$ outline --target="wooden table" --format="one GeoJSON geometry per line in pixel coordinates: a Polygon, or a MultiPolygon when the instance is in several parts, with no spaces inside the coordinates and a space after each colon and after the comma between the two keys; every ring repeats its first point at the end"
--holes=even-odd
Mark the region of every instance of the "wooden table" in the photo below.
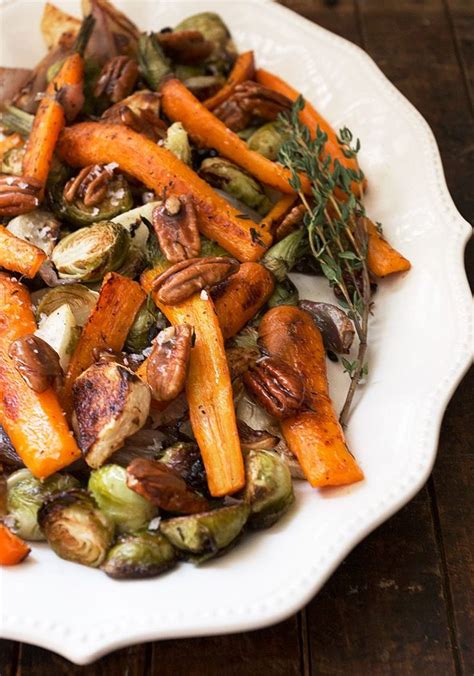
{"type": "MultiPolygon", "coordinates": [[[[443,421],[438,459],[433,474],[416,499],[359,545],[340,567],[320,593],[304,610],[281,624],[264,630],[231,636],[159,642],[121,650],[88,667],[77,667],[46,650],[5,641],[0,642],[0,676],[50,676],[84,674],[91,676],[182,676],[290,676],[302,674],[398,675],[437,676],[474,673],[474,492],[471,485],[474,467],[474,375],[471,370],[452,399],[443,421]]],[[[301,0],[282,0],[285,4],[308,18],[364,47],[384,72],[428,120],[439,143],[450,192],[463,216],[474,221],[474,0],[301,0]]],[[[467,267],[474,279],[474,246],[467,253],[467,267]]]]}

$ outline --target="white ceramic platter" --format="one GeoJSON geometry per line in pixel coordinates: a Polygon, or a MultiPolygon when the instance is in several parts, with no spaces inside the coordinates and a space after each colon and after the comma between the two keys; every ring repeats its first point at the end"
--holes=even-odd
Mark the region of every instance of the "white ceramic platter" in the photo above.
{"type": "MultiPolygon", "coordinates": [[[[355,408],[348,433],[349,443],[366,474],[365,482],[346,488],[317,491],[299,483],[296,507],[270,531],[246,538],[229,555],[199,568],[183,564],[169,574],[147,581],[116,583],[100,572],[58,559],[46,546],[35,546],[27,564],[0,572],[1,635],[6,638],[34,643],[57,652],[78,663],[86,663],[115,648],[146,640],[243,631],[274,623],[297,611],[317,592],[344,557],[368,533],[407,502],[426,481],[435,458],[439,429],[445,406],[471,359],[471,302],[461,256],[471,229],[456,210],[446,188],[436,142],[426,123],[359,48],[271,2],[263,0],[152,0],[121,0],[116,3],[143,29],[158,29],[192,13],[206,9],[221,12],[242,50],[254,48],[258,64],[274,71],[301,90],[337,128],[346,123],[362,141],[361,163],[369,179],[367,210],[374,220],[383,221],[388,239],[414,263],[410,274],[380,284],[376,297],[376,314],[371,326],[370,379],[355,408]]],[[[26,0],[0,0],[0,65],[32,66],[43,53],[39,24],[43,3],[26,0]]],[[[332,299],[323,282],[299,278],[302,296],[332,299]]],[[[330,377],[332,396],[339,406],[347,381],[331,363],[330,377]]],[[[57,3],[69,12],[78,13],[79,1],[57,3]]]]}

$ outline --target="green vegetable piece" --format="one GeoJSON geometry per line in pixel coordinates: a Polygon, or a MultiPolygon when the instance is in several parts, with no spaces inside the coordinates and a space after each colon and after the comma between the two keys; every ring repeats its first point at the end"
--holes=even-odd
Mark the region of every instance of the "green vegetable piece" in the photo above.
{"type": "Polygon", "coordinates": [[[10,475],[7,481],[7,511],[14,521],[14,531],[22,538],[29,541],[40,541],[45,539],[37,523],[37,513],[46,498],[59,492],[78,486],[78,481],[73,477],[67,474],[56,474],[42,481],[34,477],[28,469],[20,469],[10,475]]]}
{"type": "Polygon", "coordinates": [[[108,221],[102,221],[69,234],[60,241],[54,249],[51,258],[60,278],[69,279],[85,282],[96,282],[101,280],[107,272],[118,270],[126,260],[130,244],[130,236],[127,230],[119,224],[108,221]]]}
{"type": "Polygon", "coordinates": [[[38,512],[38,523],[51,548],[61,558],[92,567],[99,567],[103,562],[112,543],[114,534],[114,524],[98,507],[93,497],[87,491],[80,489],[72,489],[67,491],[56,494],[45,500],[38,512]]]}
{"type": "Polygon", "coordinates": [[[190,487],[204,495],[208,494],[207,478],[201,454],[197,445],[192,442],[178,442],[165,449],[159,457],[159,461],[167,466],[177,472],[190,487]]]}
{"type": "Polygon", "coordinates": [[[120,174],[113,177],[108,186],[106,196],[98,206],[86,206],[81,198],[76,197],[73,202],[68,202],[63,195],[65,181],[56,181],[50,185],[49,192],[52,209],[59,218],[79,227],[92,224],[101,221],[108,221],[125,212],[131,210],[133,203],[133,197],[129,186],[125,178],[120,174]]]}
{"type": "Polygon", "coordinates": [[[175,28],[176,31],[185,30],[196,30],[201,32],[206,40],[213,43],[214,49],[205,62],[215,72],[224,74],[228,73],[237,55],[237,51],[232,39],[229,29],[218,14],[211,12],[203,12],[188,17],[179,23],[175,28]]]}
{"type": "Polygon", "coordinates": [[[299,293],[297,288],[293,282],[287,277],[283,282],[279,282],[276,284],[273,292],[267,303],[269,308],[276,307],[280,305],[297,305],[299,301],[299,293]]]}
{"type": "Polygon", "coordinates": [[[99,294],[80,284],[69,284],[55,287],[47,291],[41,298],[38,304],[36,314],[39,321],[44,315],[49,316],[65,304],[68,305],[73,315],[78,326],[83,327],[87,321],[91,312],[97,301],[99,294]]]}
{"type": "Polygon", "coordinates": [[[148,34],[144,33],[140,35],[138,42],[138,59],[141,72],[146,81],[153,90],[158,91],[163,78],[171,72],[170,62],[166,57],[156,37],[153,33],[148,34]]]}
{"type": "Polygon", "coordinates": [[[280,149],[284,142],[289,138],[288,134],[285,134],[281,126],[278,122],[269,122],[262,126],[252,133],[247,142],[250,149],[257,152],[272,161],[277,161],[280,149]]]}
{"type": "Polygon", "coordinates": [[[284,282],[288,274],[307,250],[307,244],[306,233],[304,229],[299,229],[292,232],[271,247],[266,253],[261,262],[275,277],[277,281],[284,282]]]}
{"type": "Polygon", "coordinates": [[[237,504],[220,508],[215,510],[194,515],[173,518],[161,522],[160,527],[161,532],[166,536],[175,547],[187,553],[188,557],[200,562],[214,556],[233,542],[241,532],[250,514],[250,508],[247,503],[243,502],[237,504]]]}
{"type": "Polygon", "coordinates": [[[80,336],[81,331],[68,304],[65,303],[56,310],[46,317],[44,317],[34,334],[39,337],[51,346],[59,356],[61,368],[66,372],[69,364],[70,359],[75,349],[80,336]]]}
{"type": "Polygon", "coordinates": [[[144,528],[157,513],[157,508],[140,495],[128,488],[126,483],[127,475],[126,469],[118,465],[109,464],[91,472],[88,484],[88,489],[96,501],[99,507],[114,524],[119,532],[132,532],[144,528]]]}
{"type": "Polygon", "coordinates": [[[114,579],[141,579],[154,577],[172,568],[177,562],[176,552],[168,540],[161,533],[147,532],[141,532],[120,537],[117,543],[109,552],[101,570],[114,579]]]}
{"type": "Polygon", "coordinates": [[[220,157],[211,157],[204,160],[201,165],[199,171],[200,176],[212,186],[223,190],[236,198],[249,207],[259,212],[259,214],[264,215],[270,210],[271,204],[262,187],[255,179],[242,169],[230,161],[220,157]]]}
{"type": "Polygon", "coordinates": [[[187,132],[185,130],[181,122],[176,122],[168,128],[166,138],[163,145],[179,159],[186,164],[190,165],[192,160],[192,155],[187,132]]]}
{"type": "Polygon", "coordinates": [[[287,465],[275,452],[268,450],[252,450],[245,456],[246,478],[246,486],[243,497],[250,503],[251,513],[248,524],[252,527],[257,529],[270,527],[286,512],[294,501],[294,495],[291,475],[287,465]]]}
{"type": "Polygon", "coordinates": [[[131,327],[125,342],[125,348],[129,351],[137,354],[151,344],[152,339],[156,336],[160,329],[165,327],[165,320],[163,315],[158,309],[152,299],[148,297],[139,310],[131,327]]]}

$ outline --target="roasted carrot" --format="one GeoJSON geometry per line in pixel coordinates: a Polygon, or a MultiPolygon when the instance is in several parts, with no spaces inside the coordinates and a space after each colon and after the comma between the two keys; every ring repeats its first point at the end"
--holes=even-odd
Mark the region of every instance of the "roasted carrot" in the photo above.
{"type": "Polygon", "coordinates": [[[306,399],[309,410],[303,411],[281,422],[281,428],[285,439],[290,449],[297,457],[308,481],[314,487],[348,484],[361,480],[363,475],[355,460],[348,450],[341,427],[338,421],[329,396],[325,361],[326,357],[321,335],[309,314],[295,307],[280,306],[267,312],[258,328],[261,344],[270,354],[280,357],[297,370],[303,379],[306,391],[306,399]]]}
{"type": "Polygon", "coordinates": [[[253,51],[248,51],[243,53],[239,54],[231,71],[225,85],[212,97],[204,101],[204,106],[211,111],[226,100],[230,96],[237,85],[243,83],[244,81],[253,79],[255,71],[254,55],[253,51]]]}
{"type": "Polygon", "coordinates": [[[36,477],[44,478],[67,466],[81,455],[54,390],[50,388],[41,393],[34,392],[27,384],[16,368],[8,353],[11,343],[21,337],[32,333],[37,329],[28,290],[15,279],[4,273],[0,274],[0,423],[6,431],[15,449],[25,464],[36,477]]]}
{"type": "MultiPolygon", "coordinates": [[[[332,160],[338,159],[340,163],[344,166],[355,170],[359,170],[357,159],[345,157],[342,146],[338,142],[336,133],[332,127],[318,111],[314,107],[311,103],[305,100],[305,106],[300,115],[301,122],[308,127],[314,138],[318,126],[328,137],[325,148],[327,154],[331,156],[332,160]]],[[[257,82],[270,89],[286,96],[294,102],[298,98],[299,93],[287,83],[277,76],[263,69],[257,69],[256,74],[257,82]]],[[[354,182],[352,188],[357,195],[360,191],[358,183],[354,182]]],[[[364,189],[367,183],[364,179],[364,189]]]]}
{"type": "Polygon", "coordinates": [[[31,551],[28,545],[3,524],[0,523],[0,565],[5,566],[16,565],[25,559],[31,551]]]}
{"type": "Polygon", "coordinates": [[[97,351],[107,348],[117,353],[121,350],[136,314],[146,297],[139,284],[128,278],[115,273],[109,273],[104,278],[97,303],[84,327],[76,349],[71,359],[65,379],[63,404],[68,412],[71,408],[72,402],[72,387],[77,377],[95,362],[97,351]]]}
{"type": "Polygon", "coordinates": [[[34,278],[40,267],[47,257],[43,251],[34,245],[26,241],[15,236],[2,226],[0,226],[0,266],[7,270],[14,271],[30,278],[34,278]]]}
{"type": "Polygon", "coordinates": [[[177,195],[191,195],[197,212],[199,229],[208,238],[216,241],[239,260],[258,260],[271,243],[271,234],[264,232],[260,233],[260,227],[247,219],[242,218],[240,213],[218,194],[189,167],[182,162],[169,151],[143,136],[124,126],[87,122],[65,129],[61,137],[58,147],[59,153],[66,162],[74,166],[85,166],[90,164],[116,162],[122,170],[138,179],[158,194],[169,191],[177,195]]]}
{"type": "MultiPolygon", "coordinates": [[[[242,488],[245,482],[244,466],[236,422],[231,381],[224,346],[222,334],[212,300],[208,295],[206,299],[198,294],[175,306],[165,305],[159,302],[154,293],[155,302],[173,325],[189,324],[193,327],[196,339],[191,354],[186,385],[186,393],[189,406],[191,425],[205,465],[210,493],[216,497],[234,493],[242,488]]],[[[157,268],[142,275],[142,284],[148,293],[151,289],[151,283],[161,270],[157,268]]]]}
{"type": "Polygon", "coordinates": [[[241,265],[239,271],[225,280],[220,284],[212,289],[211,294],[224,340],[233,336],[241,330],[256,314],[266,302],[273,292],[274,286],[274,280],[272,275],[262,264],[250,262],[241,265]]]}
{"type": "Polygon", "coordinates": [[[408,271],[411,267],[411,263],[388,243],[382,236],[377,229],[375,225],[370,219],[366,219],[368,239],[367,261],[370,272],[379,277],[383,277],[395,273],[408,271]]]}
{"type": "MultiPolygon", "coordinates": [[[[171,120],[181,122],[188,133],[199,145],[217,150],[222,155],[245,169],[263,183],[272,187],[284,193],[291,194],[295,192],[289,183],[292,174],[280,164],[273,162],[256,152],[249,149],[245,141],[232,131],[200,102],[179,80],[171,79],[164,82],[161,89],[163,110],[171,120]]],[[[311,189],[310,184],[306,177],[301,176],[303,190],[309,193],[311,189]]]]}
{"type": "Polygon", "coordinates": [[[297,198],[295,195],[283,195],[274,205],[270,211],[260,223],[261,229],[266,230],[274,234],[275,229],[282,219],[290,210],[296,202],[297,198]]]}

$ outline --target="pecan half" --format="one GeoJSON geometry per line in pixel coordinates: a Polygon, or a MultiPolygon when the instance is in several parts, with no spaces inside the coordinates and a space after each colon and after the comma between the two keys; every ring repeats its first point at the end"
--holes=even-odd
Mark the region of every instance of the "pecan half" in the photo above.
{"type": "Polygon", "coordinates": [[[124,125],[146,136],[154,141],[158,141],[166,136],[167,125],[160,117],[160,113],[161,97],[158,93],[145,90],[135,93],[107,109],[101,117],[101,121],[111,123],[124,125]]]}
{"type": "Polygon", "coordinates": [[[191,258],[199,257],[200,248],[200,237],[197,225],[197,218],[192,199],[189,195],[180,197],[172,196],[167,198],[163,205],[154,208],[152,218],[153,225],[161,249],[168,261],[175,263],[191,258]]]}
{"type": "Polygon", "coordinates": [[[41,185],[36,179],[25,177],[9,175],[0,175],[0,217],[7,216],[14,216],[30,212],[38,206],[40,201],[41,185]]]}
{"type": "Polygon", "coordinates": [[[243,420],[237,419],[237,424],[240,442],[242,450],[250,450],[273,449],[279,444],[279,438],[265,430],[256,430],[246,424],[243,420]]]}
{"type": "Polygon", "coordinates": [[[141,495],[153,504],[167,511],[190,514],[209,510],[209,504],[207,500],[193,491],[180,476],[177,472],[158,461],[141,458],[135,458],[127,468],[127,486],[132,490],[141,495]]]}
{"type": "Polygon", "coordinates": [[[240,131],[249,126],[253,118],[259,118],[271,121],[276,120],[279,114],[285,112],[290,112],[293,102],[287,97],[255,82],[249,80],[235,87],[233,94],[228,98],[213,111],[215,115],[225,123],[227,127],[235,131],[240,131]]]}
{"type": "Polygon", "coordinates": [[[9,355],[13,361],[16,368],[27,384],[29,388],[38,393],[43,392],[52,386],[59,388],[62,383],[62,371],[57,353],[48,343],[33,334],[28,334],[17,339],[11,343],[9,350],[9,355]]]}
{"type": "Polygon", "coordinates": [[[304,400],[304,383],[295,369],[282,360],[276,357],[265,357],[243,375],[243,381],[248,390],[260,405],[271,415],[279,419],[283,419],[295,414],[302,408],[304,400]]]}
{"type": "Polygon", "coordinates": [[[67,182],[64,188],[64,197],[66,201],[71,203],[77,198],[81,199],[86,207],[92,207],[101,203],[105,198],[111,180],[117,165],[107,164],[97,164],[84,167],[78,174],[67,182]]]}
{"type": "Polygon", "coordinates": [[[191,258],[174,265],[157,277],[153,284],[153,289],[157,291],[158,300],[166,304],[176,304],[185,300],[197,292],[217,284],[238,271],[240,265],[238,261],[229,257],[210,257],[208,258],[191,258]]]}
{"type": "Polygon", "coordinates": [[[153,350],[147,361],[147,381],[151,389],[154,399],[161,401],[170,401],[176,398],[184,388],[191,349],[193,336],[192,326],[186,324],[175,327],[169,327],[160,332],[154,342],[153,350]]]}
{"type": "Polygon", "coordinates": [[[126,56],[116,56],[109,60],[104,66],[98,79],[94,89],[94,96],[98,97],[104,95],[113,103],[119,102],[131,93],[136,83],[138,76],[138,65],[136,61],[126,56]]]}
{"type": "Polygon", "coordinates": [[[155,34],[158,41],[164,52],[172,61],[180,64],[191,65],[195,64],[204,60],[212,53],[214,46],[212,42],[206,40],[201,32],[197,30],[182,30],[155,34]]]}

